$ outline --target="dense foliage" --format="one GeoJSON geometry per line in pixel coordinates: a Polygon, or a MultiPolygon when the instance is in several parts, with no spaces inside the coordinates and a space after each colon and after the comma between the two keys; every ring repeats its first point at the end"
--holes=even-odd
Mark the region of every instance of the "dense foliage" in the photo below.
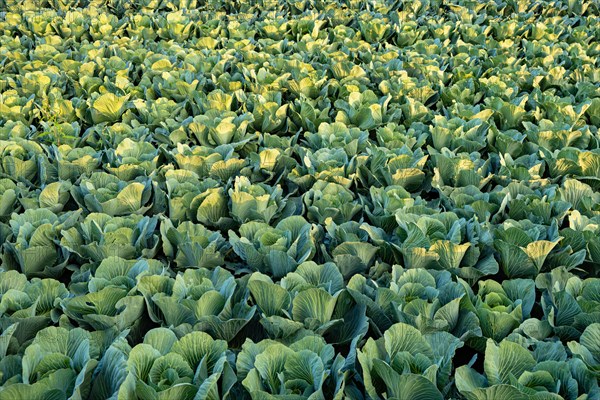
{"type": "Polygon", "coordinates": [[[386,399],[551,400],[600,399],[600,6],[597,0],[259,0],[0,0],[0,400],[165,399],[386,399]]]}

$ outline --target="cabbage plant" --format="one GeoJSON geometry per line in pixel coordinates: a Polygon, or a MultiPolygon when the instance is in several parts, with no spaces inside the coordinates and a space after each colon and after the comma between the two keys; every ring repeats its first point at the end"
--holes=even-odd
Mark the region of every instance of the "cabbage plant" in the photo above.
{"type": "Polygon", "coordinates": [[[236,363],[238,377],[253,399],[267,398],[279,395],[290,396],[301,399],[322,399],[326,398],[337,399],[343,398],[343,374],[341,370],[345,359],[340,354],[336,355],[333,347],[329,345],[319,336],[306,336],[289,346],[270,340],[266,340],[256,343],[250,340],[245,341],[236,363]]]}
{"type": "Polygon", "coordinates": [[[298,265],[314,256],[316,249],[316,245],[311,230],[313,226],[300,216],[291,216],[283,219],[274,227],[262,222],[248,222],[240,226],[240,236],[230,230],[230,242],[236,254],[242,258],[251,269],[277,277],[281,277],[296,269],[298,265]]]}
{"type": "Polygon", "coordinates": [[[126,377],[118,391],[118,397],[125,399],[136,399],[148,396],[155,398],[202,399],[216,399],[225,398],[236,380],[232,367],[228,358],[227,345],[225,341],[212,339],[208,334],[201,332],[192,332],[178,339],[172,331],[164,328],[156,328],[147,332],[142,343],[138,344],[129,351],[126,363],[126,377]]]}
{"type": "Polygon", "coordinates": [[[70,254],[67,250],[58,245],[61,231],[65,229],[70,229],[77,223],[81,212],[69,212],[57,215],[46,208],[27,210],[21,214],[13,214],[9,223],[11,228],[12,238],[4,243],[3,265],[8,269],[12,269],[20,271],[29,277],[59,277],[68,264],[70,254]]]}

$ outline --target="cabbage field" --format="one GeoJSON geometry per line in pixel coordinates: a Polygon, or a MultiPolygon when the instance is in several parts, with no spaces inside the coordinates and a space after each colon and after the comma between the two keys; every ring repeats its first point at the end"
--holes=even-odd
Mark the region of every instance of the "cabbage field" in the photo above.
{"type": "Polygon", "coordinates": [[[381,400],[573,400],[600,399],[600,1],[585,0],[0,0],[0,400],[276,400],[381,400]]]}

